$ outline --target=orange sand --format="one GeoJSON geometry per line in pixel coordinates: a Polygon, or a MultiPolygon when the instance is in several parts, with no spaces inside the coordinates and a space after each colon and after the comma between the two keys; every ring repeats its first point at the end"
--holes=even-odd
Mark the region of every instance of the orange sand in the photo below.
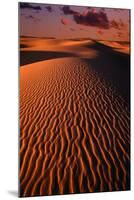
{"type": "Polygon", "coordinates": [[[34,50],[69,51],[74,52],[77,57],[59,58],[47,60],[25,65],[20,68],[20,196],[30,196],[88,192],[123,190],[129,189],[129,179],[130,177],[129,170],[130,154],[129,156],[130,141],[129,110],[127,105],[121,96],[114,90],[112,86],[105,81],[82,57],[97,57],[97,52],[91,49],[87,51],[86,45],[92,45],[93,41],[59,41],[45,40],[47,41],[29,39],[27,43],[29,47],[22,50],[34,50]]]}

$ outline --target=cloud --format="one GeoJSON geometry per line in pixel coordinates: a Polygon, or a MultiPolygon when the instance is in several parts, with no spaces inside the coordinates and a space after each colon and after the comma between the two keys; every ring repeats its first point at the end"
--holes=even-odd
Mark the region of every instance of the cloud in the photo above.
{"type": "MultiPolygon", "coordinates": [[[[74,10],[68,6],[64,6],[61,8],[60,6],[60,11],[61,9],[64,14],[65,15],[72,15],[73,19],[74,20],[76,24],[85,25],[83,26],[88,26],[97,27],[101,29],[108,29],[113,28],[119,30],[124,29],[126,26],[121,19],[117,21],[118,20],[109,20],[107,15],[106,10],[105,8],[100,8],[99,10],[95,8],[89,7],[86,8],[83,12],[83,13],[78,12],[74,10]]],[[[122,11],[122,9],[112,9],[115,11],[122,11]]],[[[102,33],[99,30],[100,34],[102,33]]]]}
{"type": "Polygon", "coordinates": [[[84,10],[82,14],[83,16],[87,15],[87,14],[89,11],[89,9],[85,9],[87,10],[84,10]]]}
{"type": "Polygon", "coordinates": [[[112,28],[120,30],[126,27],[125,26],[125,25],[121,19],[119,21],[113,20],[109,23],[111,23],[110,26],[112,28]]]}
{"type": "Polygon", "coordinates": [[[76,23],[79,24],[87,26],[93,26],[102,28],[107,29],[109,28],[109,21],[106,13],[103,11],[106,11],[101,9],[98,13],[96,10],[96,9],[87,8],[82,14],[79,12],[75,11],[68,6],[63,6],[61,9],[65,15],[73,15],[73,18],[76,23]]]}
{"type": "Polygon", "coordinates": [[[68,6],[63,6],[61,9],[65,15],[74,15],[78,13],[79,12],[77,12],[73,10],[68,6]]]}
{"type": "Polygon", "coordinates": [[[44,8],[46,8],[48,12],[52,12],[53,10],[51,6],[47,6],[44,8]]]}
{"type": "Polygon", "coordinates": [[[64,6],[60,9],[63,11],[64,15],[72,15],[74,20],[77,24],[85,25],[86,26],[92,26],[101,28],[105,29],[109,29],[109,22],[106,12],[105,14],[105,9],[100,9],[97,13],[97,10],[93,8],[89,7],[87,7],[85,11],[82,13],[76,11],[70,8],[70,6],[64,6]]]}
{"type": "MultiPolygon", "coordinates": [[[[64,7],[60,8],[64,14],[65,15],[72,15],[75,22],[75,23],[86,26],[90,26],[97,27],[103,29],[108,29],[112,28],[120,30],[124,28],[125,26],[125,25],[121,19],[118,21],[114,20],[114,19],[110,21],[108,18],[107,13],[104,11],[107,9],[103,8],[102,8],[98,10],[96,8],[88,7],[83,11],[83,13],[78,12],[70,8],[70,6],[62,6],[64,7]]],[[[118,11],[121,9],[115,9],[114,10],[118,11]]],[[[99,30],[100,34],[102,33],[99,30]]]]}
{"type": "Polygon", "coordinates": [[[61,18],[61,23],[64,25],[68,25],[69,23],[70,22],[66,19],[65,18],[61,18]]]}
{"type": "Polygon", "coordinates": [[[114,20],[112,20],[111,23],[111,28],[118,29],[120,29],[119,26],[118,22],[114,20]]]}
{"type": "Polygon", "coordinates": [[[37,10],[41,10],[43,9],[39,6],[34,5],[27,3],[20,3],[20,9],[26,9],[37,10]]]}
{"type": "Polygon", "coordinates": [[[105,12],[105,8],[101,8],[100,10],[104,12],[105,12]]]}
{"type": "Polygon", "coordinates": [[[89,11],[83,14],[78,13],[73,15],[74,21],[78,24],[84,25],[87,26],[92,26],[101,28],[105,29],[109,29],[109,21],[106,13],[102,11],[97,12],[91,11],[89,11]]]}

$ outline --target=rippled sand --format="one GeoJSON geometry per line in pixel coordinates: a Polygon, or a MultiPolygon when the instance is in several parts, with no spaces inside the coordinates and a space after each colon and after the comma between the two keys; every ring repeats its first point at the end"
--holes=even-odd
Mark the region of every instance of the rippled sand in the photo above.
{"type": "Polygon", "coordinates": [[[62,58],[59,55],[55,58],[41,59],[33,63],[20,66],[20,196],[28,196],[45,195],[74,193],[128,190],[130,189],[130,117],[129,104],[115,86],[109,82],[94,68],[90,62],[90,58],[96,58],[100,54],[96,49],[92,49],[93,41],[55,41],[54,45],[51,40],[44,40],[44,43],[35,40],[33,44],[28,38],[28,47],[20,49],[24,51],[62,51],[72,53],[62,58]]]}

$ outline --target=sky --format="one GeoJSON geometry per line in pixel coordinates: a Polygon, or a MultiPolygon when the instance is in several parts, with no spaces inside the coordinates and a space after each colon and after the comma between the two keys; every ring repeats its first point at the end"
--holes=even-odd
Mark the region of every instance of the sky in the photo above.
{"type": "Polygon", "coordinates": [[[52,37],[62,39],[67,39],[88,38],[98,40],[123,41],[130,41],[130,11],[127,9],[104,8],[88,7],[78,6],[56,5],[52,4],[48,5],[49,4],[25,3],[19,3],[19,13],[20,31],[20,35],[26,36],[41,37],[52,37]]]}

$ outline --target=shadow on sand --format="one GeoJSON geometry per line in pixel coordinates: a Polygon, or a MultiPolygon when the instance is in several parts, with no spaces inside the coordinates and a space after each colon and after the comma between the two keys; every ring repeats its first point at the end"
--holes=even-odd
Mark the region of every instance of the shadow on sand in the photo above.
{"type": "Polygon", "coordinates": [[[127,102],[129,105],[130,97],[130,56],[126,54],[118,52],[112,48],[102,44],[96,42],[96,43],[89,46],[90,50],[91,49],[97,50],[98,54],[97,58],[91,59],[86,59],[86,63],[87,61],[91,67],[100,74],[100,76],[104,78],[104,80],[105,80],[112,83],[112,84],[123,97],[127,102]]]}
{"type": "Polygon", "coordinates": [[[40,61],[43,61],[56,58],[69,57],[74,55],[72,53],[64,52],[66,53],[61,52],[45,51],[20,51],[20,66],[33,63],[40,61]]]}

